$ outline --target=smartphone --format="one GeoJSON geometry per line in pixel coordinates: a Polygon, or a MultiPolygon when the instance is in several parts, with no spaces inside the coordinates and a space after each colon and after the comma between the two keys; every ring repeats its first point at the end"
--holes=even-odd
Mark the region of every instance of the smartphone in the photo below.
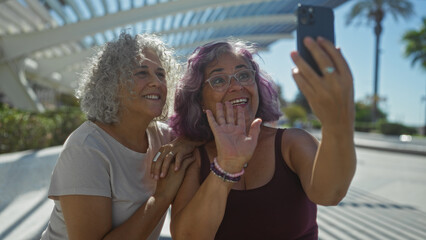
{"type": "Polygon", "coordinates": [[[309,51],[303,43],[303,39],[307,36],[309,36],[315,39],[319,36],[327,39],[335,45],[334,22],[334,14],[332,9],[327,7],[315,6],[299,4],[297,12],[297,48],[300,55],[321,77],[322,73],[309,51]]]}

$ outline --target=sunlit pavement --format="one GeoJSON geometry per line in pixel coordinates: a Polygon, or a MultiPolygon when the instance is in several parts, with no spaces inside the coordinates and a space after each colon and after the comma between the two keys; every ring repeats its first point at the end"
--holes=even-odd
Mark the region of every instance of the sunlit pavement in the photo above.
{"type": "MultiPolygon", "coordinates": [[[[319,207],[318,218],[321,239],[426,239],[426,142],[422,141],[401,142],[400,138],[392,138],[375,135],[356,134],[355,142],[358,146],[357,151],[357,171],[351,187],[347,195],[337,207],[319,207]]],[[[53,205],[52,201],[47,199],[47,189],[50,179],[50,175],[62,146],[58,146],[35,151],[27,151],[0,155],[0,239],[39,239],[41,233],[46,226],[53,205]]],[[[162,232],[160,239],[170,239],[169,226],[170,219],[168,218],[162,232]]],[[[318,133],[314,133],[319,138],[318,133]]]]}

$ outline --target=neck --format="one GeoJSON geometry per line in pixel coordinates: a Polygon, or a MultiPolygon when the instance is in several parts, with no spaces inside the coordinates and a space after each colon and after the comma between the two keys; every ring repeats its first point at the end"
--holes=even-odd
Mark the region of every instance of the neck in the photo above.
{"type": "Polygon", "coordinates": [[[136,116],[132,118],[121,118],[119,123],[111,124],[106,124],[98,122],[94,122],[101,128],[119,142],[123,145],[132,150],[137,152],[144,153],[147,151],[148,145],[148,140],[146,132],[148,126],[151,121],[144,121],[136,116]]]}

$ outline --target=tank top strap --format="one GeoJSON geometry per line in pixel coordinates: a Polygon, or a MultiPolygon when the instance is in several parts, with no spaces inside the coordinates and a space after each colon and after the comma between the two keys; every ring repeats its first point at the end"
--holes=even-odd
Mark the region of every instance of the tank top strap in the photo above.
{"type": "Polygon", "coordinates": [[[289,168],[284,160],[282,153],[281,144],[282,146],[282,136],[286,128],[283,129],[279,128],[278,127],[275,137],[275,170],[276,174],[278,170],[279,173],[279,167],[283,166],[286,170],[290,170],[290,168],[289,168]]]}

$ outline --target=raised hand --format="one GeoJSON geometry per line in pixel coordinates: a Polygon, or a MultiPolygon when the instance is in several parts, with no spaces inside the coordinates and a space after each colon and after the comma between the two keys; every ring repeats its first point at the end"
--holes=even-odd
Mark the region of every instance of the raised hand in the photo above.
{"type": "Polygon", "coordinates": [[[260,130],[261,119],[255,119],[251,124],[250,128],[247,133],[244,110],[240,107],[237,107],[237,119],[235,119],[234,110],[230,102],[225,102],[226,110],[226,114],[225,114],[222,103],[216,103],[216,119],[211,110],[206,110],[208,121],[214,135],[218,155],[217,158],[220,166],[229,173],[242,171],[243,165],[250,160],[256,147],[258,137],[260,130]]]}
{"type": "Polygon", "coordinates": [[[291,56],[297,68],[293,69],[293,76],[297,85],[308,101],[313,111],[322,123],[323,128],[349,127],[353,129],[355,111],[354,104],[353,78],[349,66],[339,50],[332,43],[325,39],[320,37],[316,41],[308,37],[304,39],[304,43],[310,51],[317,63],[320,69],[322,69],[323,76],[319,76],[296,52],[292,52],[291,56]]]}

